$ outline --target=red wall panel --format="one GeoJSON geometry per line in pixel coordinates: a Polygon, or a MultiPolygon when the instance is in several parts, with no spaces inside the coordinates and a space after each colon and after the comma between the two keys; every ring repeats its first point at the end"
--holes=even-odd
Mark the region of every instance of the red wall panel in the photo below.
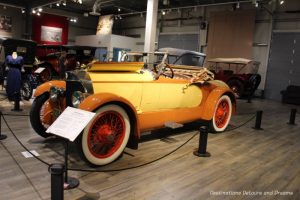
{"type": "Polygon", "coordinates": [[[67,44],[68,42],[68,22],[67,17],[59,16],[48,14],[42,13],[41,16],[35,16],[33,17],[32,30],[32,40],[36,41],[39,44],[67,44]],[[62,28],[62,35],[61,42],[53,42],[41,41],[41,32],[42,26],[45,26],[58,28],[62,28]]]}

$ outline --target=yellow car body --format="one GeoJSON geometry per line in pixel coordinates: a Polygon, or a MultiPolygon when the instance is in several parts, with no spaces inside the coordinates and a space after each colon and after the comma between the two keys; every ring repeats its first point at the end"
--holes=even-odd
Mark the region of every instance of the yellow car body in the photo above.
{"type": "MultiPolygon", "coordinates": [[[[231,117],[231,113],[235,113],[235,99],[234,95],[228,86],[221,81],[213,80],[202,82],[191,82],[191,79],[176,77],[170,78],[162,76],[156,77],[152,71],[142,69],[145,63],[141,62],[109,62],[107,63],[95,63],[88,69],[75,72],[76,78],[64,81],[53,81],[47,82],[38,87],[35,93],[36,100],[39,101],[39,97],[44,99],[42,113],[40,119],[42,124],[50,125],[56,118],[74,98],[69,91],[69,102],[68,99],[68,89],[74,90],[73,84],[76,82],[83,86],[80,90],[84,97],[80,100],[78,108],[97,113],[94,122],[87,126],[93,126],[101,121],[100,118],[108,112],[107,109],[101,110],[104,107],[109,107],[111,105],[117,105],[112,107],[116,119],[120,118],[120,123],[125,127],[127,122],[130,127],[128,136],[118,136],[122,139],[116,139],[115,143],[120,143],[121,152],[117,154],[118,157],[126,145],[133,148],[137,148],[138,140],[142,132],[164,127],[169,122],[181,124],[199,120],[212,121],[217,121],[218,108],[222,111],[220,104],[220,100],[227,102],[227,106],[228,110],[222,113],[219,120],[226,120],[220,129],[216,128],[216,131],[223,131],[227,126],[231,117]],[[59,88],[65,91],[66,95],[62,97],[60,103],[51,101],[51,87],[59,88]],[[120,115],[117,114],[121,108],[122,111],[120,115]],[[124,112],[124,120],[121,119],[123,115],[124,112]],[[100,109],[102,113],[98,113],[100,109]]],[[[83,141],[82,144],[83,151],[93,151],[94,145],[99,141],[106,141],[112,142],[108,138],[116,136],[111,136],[112,132],[111,127],[108,127],[103,123],[94,127],[102,127],[92,134],[93,128],[87,127],[82,136],[82,140],[86,140],[90,137],[94,138],[92,142],[83,141]],[[105,136],[105,140],[102,136],[102,132],[105,136]]],[[[105,156],[98,156],[97,151],[105,151],[97,149],[94,153],[85,153],[87,160],[91,163],[97,165],[108,164],[117,158],[110,159],[110,153],[106,153],[105,156]],[[101,159],[108,159],[102,163],[101,159]]],[[[32,111],[31,122],[35,130],[42,136],[46,136],[36,124],[37,117],[34,113],[39,109],[33,108],[32,111]]],[[[180,68],[182,66],[172,66],[173,70],[180,68]]],[[[184,69],[191,69],[197,72],[196,69],[185,67],[184,69]]],[[[119,151],[118,148],[113,147],[113,151],[119,151]]],[[[124,128],[124,133],[126,134],[127,128],[124,128]]],[[[33,106],[37,107],[38,101],[33,106]]]]}

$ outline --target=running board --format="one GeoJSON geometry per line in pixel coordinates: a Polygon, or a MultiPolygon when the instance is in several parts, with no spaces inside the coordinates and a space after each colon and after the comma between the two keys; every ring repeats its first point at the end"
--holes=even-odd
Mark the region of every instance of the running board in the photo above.
{"type": "Polygon", "coordinates": [[[174,129],[183,127],[183,124],[180,124],[175,122],[167,121],[169,122],[165,122],[164,126],[165,124],[165,128],[166,127],[174,129]]]}

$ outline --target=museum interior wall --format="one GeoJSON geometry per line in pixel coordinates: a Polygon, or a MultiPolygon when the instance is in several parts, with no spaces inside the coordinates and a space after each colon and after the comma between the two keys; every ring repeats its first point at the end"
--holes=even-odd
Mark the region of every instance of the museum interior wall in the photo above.
{"type": "MultiPolygon", "coordinates": [[[[163,37],[168,39],[168,36],[175,38],[175,41],[181,38],[194,38],[196,44],[197,50],[202,52],[207,53],[208,30],[210,26],[211,18],[211,13],[227,11],[234,12],[233,5],[224,5],[222,6],[215,6],[201,7],[190,9],[185,9],[166,11],[166,14],[159,13],[158,17],[157,30],[156,48],[160,47],[159,43],[163,37]]],[[[271,37],[272,30],[277,31],[299,32],[300,28],[299,13],[285,13],[281,12],[281,8],[276,8],[279,11],[272,17],[267,10],[271,10],[275,8],[269,6],[267,9],[260,8],[256,8],[255,25],[252,48],[252,59],[261,62],[259,73],[262,77],[262,80],[259,89],[264,90],[266,85],[267,67],[268,63],[271,37]]],[[[135,15],[123,16],[122,19],[115,19],[113,30],[113,34],[128,36],[136,38],[136,45],[139,49],[143,49],[145,30],[145,24],[146,18],[145,13],[135,15]]],[[[74,16],[78,19],[77,23],[69,22],[68,40],[68,44],[74,44],[76,36],[95,35],[98,21],[98,17],[91,16],[87,17],[74,13],[70,13],[53,9],[49,10],[45,9],[46,12],[58,15],[69,16],[74,16]]],[[[11,17],[12,26],[11,37],[21,38],[25,29],[25,21],[20,9],[8,7],[4,10],[2,6],[0,9],[2,15],[11,17]]],[[[299,1],[295,0],[287,1],[283,6],[288,6],[290,10],[300,10],[299,5],[299,1]]],[[[254,9],[253,5],[242,4],[238,10],[245,10],[254,9]]]]}

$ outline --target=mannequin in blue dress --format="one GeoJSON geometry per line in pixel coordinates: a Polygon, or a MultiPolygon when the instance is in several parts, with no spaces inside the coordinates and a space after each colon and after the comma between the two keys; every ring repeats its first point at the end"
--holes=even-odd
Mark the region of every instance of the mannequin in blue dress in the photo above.
{"type": "Polygon", "coordinates": [[[5,60],[6,64],[9,68],[7,76],[7,83],[6,90],[7,96],[9,101],[20,100],[20,91],[22,82],[21,77],[21,68],[23,64],[23,58],[22,56],[18,56],[16,52],[13,52],[12,55],[8,55],[5,60]],[[18,95],[15,94],[17,93],[18,95]]]}

